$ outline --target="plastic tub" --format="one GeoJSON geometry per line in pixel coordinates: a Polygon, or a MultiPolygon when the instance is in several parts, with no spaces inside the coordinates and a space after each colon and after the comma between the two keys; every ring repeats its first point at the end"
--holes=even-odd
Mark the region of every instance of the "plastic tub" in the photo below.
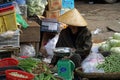
{"type": "Polygon", "coordinates": [[[17,62],[19,61],[13,58],[5,58],[1,60],[0,61],[0,67],[4,67],[13,66],[17,66],[19,62],[17,62]]]}
{"type": "Polygon", "coordinates": [[[33,75],[29,73],[24,71],[11,69],[12,70],[7,70],[5,71],[6,75],[6,80],[33,80],[34,79],[34,75],[33,75]],[[15,73],[21,75],[23,76],[17,76],[11,75],[11,73],[15,73]]]}

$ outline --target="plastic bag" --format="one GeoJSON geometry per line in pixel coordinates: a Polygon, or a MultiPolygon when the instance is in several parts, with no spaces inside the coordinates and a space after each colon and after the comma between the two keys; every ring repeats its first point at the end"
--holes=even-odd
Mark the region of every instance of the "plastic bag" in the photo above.
{"type": "Polygon", "coordinates": [[[52,57],[54,55],[53,50],[53,48],[54,50],[59,37],[59,34],[58,34],[50,40],[48,42],[45,46],[46,52],[47,50],[47,54],[52,57]]]}
{"type": "Polygon", "coordinates": [[[23,56],[34,57],[35,55],[35,50],[32,44],[26,45],[27,44],[22,44],[20,47],[20,51],[19,56],[23,56]]]}
{"type": "Polygon", "coordinates": [[[104,72],[104,70],[99,70],[96,68],[98,64],[101,64],[104,60],[104,56],[103,58],[102,54],[98,53],[90,53],[87,58],[83,61],[81,65],[82,65],[83,72],[87,73],[98,72],[104,72]]]}
{"type": "Polygon", "coordinates": [[[13,1],[13,4],[15,8],[17,14],[21,14],[21,12],[17,2],[15,1],[13,1]]]}

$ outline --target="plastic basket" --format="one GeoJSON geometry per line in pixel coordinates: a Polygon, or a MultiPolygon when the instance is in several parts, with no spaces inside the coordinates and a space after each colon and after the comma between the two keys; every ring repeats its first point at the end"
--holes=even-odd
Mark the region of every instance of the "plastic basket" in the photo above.
{"type": "Polygon", "coordinates": [[[73,9],[75,5],[73,4],[75,4],[74,1],[75,0],[62,0],[62,8],[66,8],[73,9]]]}
{"type": "Polygon", "coordinates": [[[9,10],[14,10],[14,6],[10,6],[6,7],[0,8],[0,13],[2,12],[11,11],[9,10]]]}
{"type": "Polygon", "coordinates": [[[11,70],[7,70],[5,71],[6,75],[6,80],[33,80],[34,79],[34,75],[31,74],[27,72],[19,70],[9,69],[11,70]],[[27,78],[25,78],[18,76],[14,76],[10,74],[12,72],[16,72],[18,74],[25,76],[27,78]]]}
{"type": "Polygon", "coordinates": [[[5,31],[12,30],[17,30],[17,26],[16,15],[15,11],[14,6],[8,6],[10,7],[1,8],[0,11],[0,33],[7,32],[5,31]]]}
{"type": "Polygon", "coordinates": [[[0,8],[9,7],[7,6],[12,6],[14,4],[11,2],[7,2],[9,3],[0,4],[0,8]]]}
{"type": "Polygon", "coordinates": [[[17,62],[19,61],[13,58],[5,58],[1,60],[0,61],[0,67],[4,67],[13,66],[17,66],[19,62],[17,62]]]}
{"type": "Polygon", "coordinates": [[[120,72],[106,73],[85,73],[83,72],[81,67],[79,67],[75,69],[75,71],[79,77],[80,76],[82,78],[93,78],[97,80],[97,79],[102,80],[120,80],[120,72]]]}

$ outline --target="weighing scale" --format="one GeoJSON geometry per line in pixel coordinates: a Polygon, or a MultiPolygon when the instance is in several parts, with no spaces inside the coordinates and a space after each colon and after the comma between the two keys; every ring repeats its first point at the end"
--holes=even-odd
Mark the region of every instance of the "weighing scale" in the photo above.
{"type": "Polygon", "coordinates": [[[61,60],[58,60],[57,64],[57,68],[58,76],[62,77],[63,78],[65,79],[63,80],[72,80],[73,78],[73,73],[75,66],[73,62],[69,59],[64,59],[63,57],[68,56],[69,56],[73,53],[72,52],[71,48],[67,47],[57,47],[59,48],[55,48],[54,51],[54,53],[58,56],[63,58],[59,59],[61,60]]]}

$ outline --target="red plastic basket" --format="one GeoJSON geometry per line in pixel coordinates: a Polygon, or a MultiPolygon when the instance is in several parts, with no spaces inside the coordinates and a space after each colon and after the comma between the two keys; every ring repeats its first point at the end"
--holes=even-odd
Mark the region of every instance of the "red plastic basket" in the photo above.
{"type": "Polygon", "coordinates": [[[6,80],[33,80],[34,79],[34,75],[24,71],[18,70],[10,69],[5,71],[6,75],[6,80]],[[13,73],[14,72],[25,77],[27,78],[25,78],[18,76],[11,75],[10,73],[13,73]]]}
{"type": "Polygon", "coordinates": [[[0,9],[0,13],[8,11],[14,10],[14,6],[7,6],[9,7],[1,8],[0,9]]]}
{"type": "Polygon", "coordinates": [[[19,62],[17,62],[19,61],[13,58],[2,58],[4,59],[0,60],[0,67],[4,67],[13,66],[17,66],[19,62]]]}

